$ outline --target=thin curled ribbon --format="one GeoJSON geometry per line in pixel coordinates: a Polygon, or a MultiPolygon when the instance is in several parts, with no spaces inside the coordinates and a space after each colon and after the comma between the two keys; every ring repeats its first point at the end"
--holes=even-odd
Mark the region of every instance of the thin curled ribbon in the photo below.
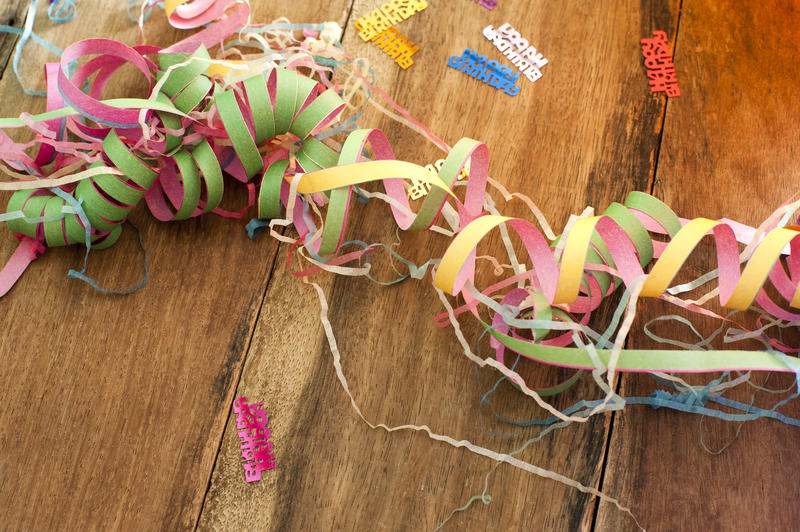
{"type": "MultiPolygon", "coordinates": [[[[596,366],[586,349],[549,345],[506,334],[499,328],[485,323],[478,314],[476,298],[463,287],[474,280],[475,250],[479,242],[494,229],[505,223],[519,234],[533,267],[522,277],[531,282],[533,289],[544,296],[544,305],[561,307],[564,311],[590,312],[617,287],[645,277],[640,296],[657,298],[664,293],[688,256],[704,236],[710,234],[715,240],[718,258],[720,303],[731,308],[746,309],[755,300],[769,311],[779,311],[789,318],[795,317],[770,300],[763,287],[767,277],[792,307],[798,307],[798,263],[790,254],[787,274],[779,260],[782,251],[787,244],[794,250],[800,244],[800,227],[773,228],[756,247],[742,271],[739,266],[738,247],[734,231],[723,222],[699,218],[683,224],[668,207],[653,197],[640,193],[632,193],[625,205],[614,204],[601,216],[579,219],[568,234],[560,261],[554,258],[551,246],[534,225],[523,219],[491,215],[477,216],[458,232],[442,258],[434,279],[434,285],[448,293],[464,297],[466,304],[497,342],[521,355],[550,364],[592,370],[596,366]],[[648,228],[668,233],[672,239],[665,245],[655,245],[648,234],[648,228]],[[649,274],[643,269],[656,257],[649,274]],[[592,264],[606,265],[593,272],[592,264]]],[[[730,350],[722,351],[686,352],[651,350],[623,350],[616,367],[622,371],[649,371],[703,372],[719,370],[748,369],[794,372],[800,365],[796,358],[774,353],[730,350]]],[[[360,162],[344,170],[326,169],[305,176],[313,185],[298,188],[302,192],[315,192],[390,177],[422,178],[405,165],[388,163],[378,167],[360,162]]],[[[601,363],[608,364],[612,350],[600,349],[597,353],[601,363]]],[[[470,180],[480,175],[481,166],[472,166],[470,180]]],[[[458,201],[459,213],[465,210],[458,201]]]]}
{"type": "Polygon", "coordinates": [[[180,29],[190,29],[195,28],[209,24],[223,18],[226,11],[233,3],[228,0],[224,1],[214,0],[165,0],[164,3],[165,12],[171,25],[180,29]]]}
{"type": "MultiPolygon", "coordinates": [[[[779,307],[762,288],[768,278],[793,309],[800,306],[797,226],[773,228],[755,248],[741,272],[735,231],[725,223],[700,218],[683,223],[664,203],[642,193],[632,193],[624,205],[614,203],[600,216],[578,219],[567,234],[550,243],[528,220],[484,213],[488,168],[488,150],[483,143],[464,138],[451,149],[436,176],[414,163],[396,161],[387,139],[379,130],[357,130],[349,134],[338,151],[313,138],[332,123],[346,105],[337,92],[293,71],[274,68],[227,87],[211,74],[211,66],[229,67],[211,59],[204,45],[210,40],[208,28],[168,49],[128,45],[105,39],[92,39],[69,46],[58,64],[47,65],[47,83],[52,90],[46,114],[1,120],[0,127],[32,127],[38,135],[29,145],[14,144],[4,132],[0,137],[3,158],[13,168],[42,178],[45,164],[85,164],[80,179],[46,181],[63,187],[59,193],[39,187],[18,190],[10,198],[8,212],[22,214],[7,220],[12,233],[52,247],[89,242],[98,249],[115,243],[129,212],[143,199],[158,220],[182,220],[209,212],[232,215],[219,209],[226,173],[248,185],[260,218],[289,218],[313,257],[337,255],[345,238],[348,213],[355,186],[380,181],[397,227],[406,230],[429,230],[449,201],[458,215],[457,232],[436,270],[434,285],[453,295],[461,295],[466,303],[456,313],[468,310],[480,319],[479,305],[493,305],[488,296],[517,283],[494,312],[489,330],[500,361],[506,348],[530,358],[568,367],[593,368],[597,365],[585,349],[572,347],[574,328],[587,323],[589,313],[619,288],[644,277],[641,297],[662,297],[689,254],[706,234],[711,234],[716,242],[720,303],[741,310],[756,300],[765,310],[784,320],[800,317],[779,307]],[[532,267],[480,293],[464,289],[474,281],[476,248],[487,233],[506,225],[520,235],[532,267]],[[124,64],[132,64],[147,80],[152,94],[146,99],[101,100],[103,89],[116,71],[124,64]],[[433,186],[416,213],[410,206],[402,179],[414,179],[433,186]],[[458,175],[468,163],[471,171],[462,202],[452,190],[458,175]],[[327,204],[322,225],[317,229],[307,210],[327,204]],[[90,54],[94,56],[68,77],[68,65],[90,54]],[[787,244],[793,252],[787,260],[788,275],[778,259],[787,244]],[[84,140],[84,151],[68,142],[68,131],[84,140]],[[666,244],[649,237],[652,231],[670,235],[666,244]],[[554,333],[553,319],[565,324],[564,333],[554,333]],[[38,153],[32,158],[23,150],[38,143],[38,153]],[[526,328],[533,331],[533,342],[517,333],[526,328]],[[277,142],[283,136],[296,141],[296,147],[277,142]],[[372,160],[363,160],[366,147],[372,148],[372,160]],[[94,75],[87,92],[80,88],[94,75]]],[[[617,368],[629,371],[705,371],[730,368],[793,370],[794,361],[771,354],[733,351],[682,354],[671,352],[627,350],[621,357],[617,368]]],[[[189,20],[213,4],[172,1],[167,13],[189,20]]],[[[249,9],[246,3],[230,2],[216,25],[241,24],[249,9]]],[[[598,349],[600,363],[607,363],[610,350],[598,349]]]]}
{"type": "MultiPolygon", "coordinates": [[[[49,151],[66,137],[62,127],[53,132],[53,116],[71,120],[68,125],[93,140],[103,157],[91,164],[72,192],[88,218],[94,247],[110,246],[118,237],[127,215],[143,197],[154,216],[162,221],[181,220],[217,209],[223,194],[223,169],[246,183],[264,168],[264,161],[256,146],[279,135],[289,134],[306,141],[296,155],[299,170],[310,170],[336,163],[336,152],[309,136],[329,124],[345,105],[332,89],[324,90],[319,84],[295,72],[275,68],[265,76],[255,76],[242,83],[242,93],[237,93],[238,86],[225,89],[205,75],[211,58],[202,46],[193,55],[161,53],[161,71],[145,55],[157,51],[148,47],[107,46],[113,41],[94,39],[68,47],[57,74],[59,92],[71,106],[64,112],[52,111],[30,119],[51,128],[50,135],[39,134],[41,150],[49,151]],[[110,76],[126,62],[134,63],[149,81],[161,76],[160,91],[147,100],[138,101],[123,114],[117,104],[128,105],[131,101],[100,102],[99,97],[110,76]],[[64,73],[64,62],[82,55],[110,49],[111,53],[86,62],[69,80],[64,73]],[[152,128],[162,131],[160,140],[146,139],[138,126],[140,110],[144,110],[152,128]],[[205,122],[190,115],[208,106],[216,110],[219,116],[205,122]],[[91,90],[86,95],[77,87],[93,73],[98,73],[91,90]],[[108,127],[92,127],[71,118],[74,113],[108,127]]],[[[87,228],[77,214],[34,224],[20,218],[8,221],[11,232],[45,242],[50,247],[83,242],[87,228]]],[[[40,188],[15,192],[9,201],[9,211],[21,211],[25,217],[50,216],[62,212],[66,200],[40,188]]],[[[269,215],[281,202],[282,181],[276,187],[262,186],[258,207],[269,215]]],[[[286,167],[286,158],[272,162],[261,183],[275,185],[270,168],[286,167]]],[[[41,170],[34,158],[23,159],[21,167],[41,170]]],[[[6,121],[1,126],[20,127],[19,121],[6,121]]]]}

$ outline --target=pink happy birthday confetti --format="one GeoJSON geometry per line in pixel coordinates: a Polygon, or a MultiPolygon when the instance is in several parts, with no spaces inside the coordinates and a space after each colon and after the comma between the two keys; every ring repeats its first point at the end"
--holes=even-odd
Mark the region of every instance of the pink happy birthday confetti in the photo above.
{"type": "Polygon", "coordinates": [[[248,404],[246,396],[235,400],[233,405],[234,411],[237,415],[237,426],[244,471],[247,483],[261,480],[261,472],[267,470],[275,468],[275,457],[272,453],[273,443],[269,441],[270,431],[267,427],[268,419],[262,403],[248,404]]]}

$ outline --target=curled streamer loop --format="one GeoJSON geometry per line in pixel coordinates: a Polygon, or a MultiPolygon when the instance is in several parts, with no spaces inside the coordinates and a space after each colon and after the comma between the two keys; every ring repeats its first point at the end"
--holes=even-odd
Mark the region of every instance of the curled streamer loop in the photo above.
{"type": "MultiPolygon", "coordinates": [[[[800,319],[771,300],[763,288],[768,278],[789,307],[800,309],[800,226],[779,227],[776,216],[762,240],[750,244],[740,259],[735,226],[724,221],[679,219],[663,202],[636,191],[623,204],[613,203],[599,216],[574,218],[556,240],[537,207],[525,198],[545,233],[525,219],[500,216],[486,190],[488,179],[489,154],[485,143],[462,138],[451,149],[354,69],[342,88],[335,69],[353,60],[341,54],[323,58],[317,52],[332,49],[339,26],[275,24],[260,29],[246,23],[251,12],[247,0],[164,0],[166,13],[173,27],[204,29],[164,50],[151,46],[130,46],[108,39],[91,39],[69,46],[59,62],[46,65],[47,113],[0,120],[0,156],[23,182],[0,184],[0,189],[15,190],[1,219],[22,242],[0,275],[1,297],[31,261],[48,247],[83,244],[96,249],[110,246],[119,238],[124,221],[142,199],[158,221],[179,221],[211,212],[224,216],[242,216],[221,209],[226,175],[245,184],[259,217],[247,229],[292,225],[300,236],[272,234],[307,253],[313,267],[292,273],[301,278],[323,269],[345,275],[369,275],[371,253],[382,245],[350,240],[360,248],[342,253],[353,192],[361,202],[378,197],[389,204],[396,227],[405,230],[438,230],[454,237],[443,257],[416,266],[386,245],[382,246],[409,271],[386,285],[408,277],[422,278],[429,264],[435,267],[434,285],[448,312],[436,320],[439,325],[452,324],[469,360],[495,368],[558,419],[583,422],[595,413],[621,407],[613,391],[615,370],[657,372],[755,369],[800,372],[800,360],[773,352],[620,350],[632,322],[637,297],[664,297],[688,256],[705,236],[712,235],[716,248],[718,285],[714,291],[723,306],[746,310],[754,301],[775,318],[758,331],[736,331],[743,337],[754,337],[779,321],[800,319]],[[363,109],[340,124],[333,125],[358,86],[381,96],[399,115],[366,98],[389,116],[421,133],[448,153],[436,175],[411,162],[396,161],[387,137],[377,129],[359,129],[355,124],[363,109]],[[577,382],[583,369],[589,369],[608,396],[574,416],[570,408],[561,413],[538,396],[557,394],[577,382]],[[492,259],[498,275],[510,268],[514,273],[481,291],[474,287],[477,245],[497,228],[512,264],[492,259]],[[507,351],[535,360],[577,370],[562,383],[532,390],[506,362],[507,351]],[[147,99],[103,100],[102,92],[115,73],[129,63],[144,76],[150,90],[147,99]],[[263,54],[236,61],[213,59],[207,50],[242,28],[250,32],[240,37],[263,45],[263,54]],[[472,355],[455,317],[469,310],[489,334],[496,361],[472,355]],[[591,312],[620,288],[623,302],[603,335],[587,327],[591,312]],[[321,37],[305,47],[275,46],[286,34],[268,34],[283,27],[321,37]],[[420,204],[411,205],[403,180],[427,183],[431,190],[420,204]],[[14,142],[2,129],[28,127],[37,137],[27,144],[14,142]],[[520,237],[529,259],[520,263],[507,232],[509,227],[520,237]],[[442,290],[464,299],[460,307],[452,308],[442,290]],[[469,179],[456,195],[456,180],[468,168],[469,179]],[[442,213],[454,232],[433,226],[442,213]],[[323,140],[339,132],[345,137],[341,145],[323,140]],[[359,188],[380,181],[384,193],[359,188]],[[319,80],[297,73],[296,68],[308,68],[319,80]],[[651,233],[666,234],[669,241],[651,237],[651,233]],[[780,255],[790,249],[785,269],[780,255]],[[608,385],[599,380],[603,371],[608,373],[608,385]]],[[[604,498],[600,492],[508,456],[434,433],[426,426],[391,427],[368,422],[350,396],[355,411],[373,428],[421,430],[435,439],[561,482],[604,498]]],[[[652,396],[643,403],[700,412],[707,398],[736,408],[705,392],[652,396]]],[[[312,283],[320,297],[322,320],[342,386],[349,395],[322,288],[312,283]]],[[[774,339],[758,340],[785,353],[798,351],[774,339]]],[[[81,272],[70,271],[69,275],[98,286],[81,272]]],[[[142,13],[155,2],[146,0],[142,13]]]]}
{"type": "MultiPolygon", "coordinates": [[[[445,252],[434,280],[436,286],[453,295],[462,294],[468,307],[480,320],[474,295],[463,287],[474,280],[474,251],[479,242],[493,229],[507,223],[520,237],[534,267],[524,277],[545,305],[558,305],[566,311],[588,312],[595,309],[602,298],[591,296],[594,291],[607,292],[615,290],[617,282],[628,287],[639,278],[645,277],[640,297],[662,297],[688,256],[704,236],[711,234],[717,249],[720,304],[738,310],[746,310],[756,298],[763,307],[769,299],[763,289],[767,276],[792,308],[798,307],[798,270],[796,260],[788,260],[790,275],[786,273],[779,259],[785,246],[800,246],[800,227],[775,228],[756,246],[744,269],[740,271],[737,241],[733,229],[723,222],[697,218],[682,225],[675,214],[654,198],[633,192],[626,203],[630,207],[628,213],[615,203],[602,216],[580,219],[566,237],[564,251],[560,261],[554,259],[544,236],[527,220],[497,216],[486,216],[473,221],[458,234],[445,252]],[[672,239],[660,251],[648,274],[642,269],[653,255],[653,244],[644,227],[669,232],[672,239]],[[599,273],[591,270],[590,266],[601,262],[615,274],[599,273]]],[[[633,371],[707,371],[727,369],[773,369],[783,371],[794,371],[785,359],[771,354],[731,351],[695,353],[693,362],[676,355],[673,361],[656,360],[652,352],[628,350],[623,353],[618,369],[633,371]]],[[[584,350],[558,351],[548,348],[548,342],[534,342],[506,334],[512,332],[502,314],[496,312],[491,331],[501,361],[503,346],[529,358],[565,366],[589,369],[593,367],[584,350]]],[[[503,301],[515,308],[531,294],[524,290],[510,292],[503,301]]]]}
{"type": "Polygon", "coordinates": [[[223,17],[227,8],[234,3],[229,0],[165,0],[164,5],[170,24],[179,29],[190,29],[199,27],[213,22],[223,17]]]}
{"type": "MultiPolygon", "coordinates": [[[[91,127],[81,122],[69,122],[80,132],[96,140],[104,158],[91,164],[89,168],[110,173],[96,173],[80,181],[71,192],[84,210],[94,248],[114,244],[129,213],[143,197],[154,216],[162,221],[181,220],[215,210],[223,197],[223,169],[243,181],[249,181],[266,164],[258,148],[277,136],[288,134],[304,142],[297,154],[297,170],[312,170],[336,164],[336,152],[309,136],[330,124],[345,106],[336,93],[295,72],[282,69],[251,77],[241,85],[246,91],[237,94],[238,86],[224,89],[207,75],[210,58],[203,46],[192,54],[160,54],[160,71],[143,54],[155,51],[149,48],[119,45],[100,61],[92,59],[67,80],[62,63],[57,70],[59,91],[79,115],[109,127],[91,127]],[[160,78],[160,91],[127,113],[99,100],[103,87],[112,74],[127,61],[136,65],[149,80],[160,78]],[[145,137],[137,126],[140,108],[156,131],[161,131],[161,140],[145,137]],[[98,77],[87,95],[77,87],[96,71],[98,77]],[[204,123],[194,116],[213,114],[208,109],[215,109],[221,123],[204,123]]],[[[78,214],[36,223],[25,221],[60,213],[66,201],[45,189],[19,190],[10,199],[9,210],[20,210],[24,216],[8,222],[13,233],[37,239],[52,247],[84,242],[87,229],[78,214]]],[[[288,165],[285,150],[271,153],[272,161],[263,175],[259,204],[263,215],[280,216],[281,196],[289,185],[283,178],[288,165]]],[[[66,58],[76,58],[81,52],[94,53],[111,41],[98,39],[74,45],[65,52],[66,58]]],[[[45,124],[60,131],[52,135],[55,141],[63,141],[65,134],[60,124],[45,124]]],[[[25,160],[23,166],[38,169],[35,160],[25,160]]],[[[40,135],[41,147],[51,147],[44,135],[40,135]]]]}
{"type": "MultiPolygon", "coordinates": [[[[59,63],[47,64],[47,113],[0,121],[0,154],[11,168],[43,180],[39,183],[18,183],[9,203],[7,221],[12,233],[50,247],[82,243],[101,249],[118,240],[123,223],[142,198],[157,220],[178,221],[212,212],[225,216],[242,216],[221,209],[226,174],[246,185],[260,218],[293,225],[314,266],[298,276],[322,269],[355,275],[368,274],[368,265],[350,269],[346,263],[370,255],[373,245],[341,255],[353,193],[389,202],[394,223],[402,230],[430,230],[443,211],[455,235],[435,271],[434,286],[464,299],[452,317],[469,310],[488,329],[497,360],[503,362],[507,350],[554,365],[594,369],[611,361],[610,333],[600,335],[587,327],[590,315],[606,297],[623,288],[643,297],[663,297],[691,251],[709,234],[715,241],[718,266],[718,296],[721,304],[740,311],[755,302],[775,317],[792,321],[800,317],[772,300],[763,289],[768,278],[790,308],[800,308],[800,228],[771,226],[762,240],[749,246],[742,271],[735,228],[726,222],[702,219],[682,221],[664,203],[644,193],[632,192],[623,204],[613,203],[600,215],[573,219],[565,233],[552,242],[530,221],[484,212],[489,158],[485,143],[461,138],[449,151],[436,175],[411,162],[396,161],[387,137],[377,130],[332,125],[346,106],[337,80],[321,75],[329,66],[313,64],[321,82],[262,60],[254,70],[248,61],[213,60],[206,49],[243,26],[249,15],[249,5],[243,0],[167,0],[165,7],[172,25],[189,28],[212,25],[164,50],[151,46],[130,46],[108,39],[91,39],[68,46],[59,63]],[[493,230],[499,229],[515,273],[480,292],[474,287],[477,245],[493,230]],[[150,86],[148,99],[102,100],[102,92],[115,73],[128,63],[140,72],[150,86]],[[403,179],[430,184],[430,191],[420,205],[411,206],[403,179]],[[1,129],[27,126],[37,134],[33,143],[16,144],[1,129]],[[509,228],[520,237],[529,261],[519,263],[507,234],[509,228]],[[334,133],[346,135],[338,150],[319,140],[334,133]],[[453,185],[466,167],[470,177],[458,196],[453,185]],[[357,187],[378,181],[385,192],[365,192],[357,187]],[[44,167],[54,162],[61,171],[46,177],[44,167]],[[779,257],[787,247],[791,250],[785,268],[779,257]],[[480,308],[489,308],[490,320],[484,323],[480,308]],[[598,350],[584,348],[586,339],[597,343],[598,350]],[[668,235],[667,242],[651,237],[652,233],[668,235]],[[36,146],[34,157],[24,150],[36,146]],[[71,142],[70,133],[84,142],[71,142]],[[313,214],[323,221],[317,228],[313,214]]],[[[615,362],[618,369],[629,371],[706,371],[714,369],[764,369],[792,371],[796,360],[768,352],[710,351],[688,356],[627,349],[615,362]]],[[[284,61],[296,68],[310,66],[307,58],[284,61]]],[[[769,344],[785,350],[781,341],[769,344]]]]}

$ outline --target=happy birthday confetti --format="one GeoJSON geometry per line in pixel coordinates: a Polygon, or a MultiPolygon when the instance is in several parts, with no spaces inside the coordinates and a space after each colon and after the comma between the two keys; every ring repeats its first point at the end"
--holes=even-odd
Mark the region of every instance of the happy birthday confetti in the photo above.
{"type": "Polygon", "coordinates": [[[401,34],[394,28],[388,28],[381,33],[376,35],[372,40],[379,48],[396,62],[402,69],[408,69],[413,63],[412,56],[420,49],[416,45],[405,36],[401,34]]]}
{"type": "Polygon", "coordinates": [[[548,60],[532,45],[516,30],[509,23],[505,23],[495,30],[490,24],[484,28],[483,35],[489,40],[510,60],[529,81],[534,82],[542,77],[541,68],[548,64],[548,60]]]}
{"type": "Polygon", "coordinates": [[[521,73],[515,72],[509,67],[501,64],[494,60],[488,60],[487,56],[478,54],[467,47],[464,51],[461,56],[451,56],[447,62],[447,66],[453,68],[462,72],[512,96],[516,96],[520,92],[520,87],[514,85],[521,73]]]}
{"type": "Polygon", "coordinates": [[[676,72],[666,33],[662,31],[654,31],[652,38],[641,38],[642,51],[649,81],[651,92],[665,92],[668,97],[676,97],[680,96],[676,72]]]}
{"type": "Polygon", "coordinates": [[[425,9],[428,5],[426,0],[392,0],[391,2],[383,4],[380,8],[374,10],[370,13],[359,17],[355,22],[354,26],[358,32],[362,40],[367,41],[371,41],[379,34],[419,12],[425,9]]]}
{"type": "Polygon", "coordinates": [[[234,400],[233,410],[237,415],[236,419],[243,467],[245,472],[245,478],[248,483],[259,481],[263,471],[275,468],[275,458],[272,452],[273,445],[270,439],[270,430],[267,426],[268,419],[262,403],[248,404],[246,396],[234,400]]]}

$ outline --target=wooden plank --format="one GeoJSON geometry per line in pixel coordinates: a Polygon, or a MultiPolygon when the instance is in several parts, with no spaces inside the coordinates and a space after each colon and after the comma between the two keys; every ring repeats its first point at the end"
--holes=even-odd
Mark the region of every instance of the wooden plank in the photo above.
{"type": "MultiPolygon", "coordinates": [[[[210,216],[174,224],[158,223],[141,207],[131,217],[140,228],[151,268],[147,286],[129,296],[100,294],[80,281],[66,279],[67,270],[81,267],[83,249],[52,249],[34,263],[2,302],[4,328],[0,340],[0,401],[0,514],[5,525],[17,529],[109,529],[187,529],[195,527],[246,349],[264,295],[277,244],[267,238],[251,242],[244,232],[244,222],[210,216]]],[[[63,26],[50,23],[44,13],[48,4],[41,2],[35,32],[62,48],[79,39],[104,35],[134,45],[138,32],[120,4],[78,5],[79,17],[63,26]]],[[[134,231],[128,226],[120,242],[109,250],[91,253],[89,272],[101,286],[127,288],[141,279],[142,257],[134,231]]],[[[265,22],[289,12],[308,20],[343,17],[347,3],[308,3],[298,7],[284,1],[254,7],[254,18],[265,22]]],[[[17,116],[21,110],[40,112],[45,102],[24,96],[12,75],[0,80],[0,116],[17,116]]],[[[150,43],[167,45],[189,34],[169,28],[161,10],[156,9],[146,26],[150,43]]],[[[54,59],[32,45],[25,57],[27,79],[40,80],[41,62],[54,59]]],[[[122,74],[109,90],[118,96],[143,89],[140,80],[122,74]]],[[[0,230],[0,257],[6,261],[17,244],[4,225],[0,230]]],[[[223,203],[230,209],[247,201],[241,190],[223,203]]],[[[1,12],[13,4],[4,0],[1,12]]]]}
{"type": "MultiPolygon", "coordinates": [[[[725,2],[685,0],[681,9],[675,62],[682,95],[669,101],[663,143],[657,169],[655,193],[684,217],[730,218],[756,226],[796,190],[800,110],[795,103],[799,72],[794,52],[799,46],[800,15],[792,3],[725,2]]],[[[623,498],[647,530],[687,530],[796,529],[800,513],[795,503],[795,478],[800,470],[794,456],[798,429],[767,419],[746,423],[734,444],[717,457],[705,452],[699,442],[700,435],[711,449],[717,450],[734,438],[739,425],[706,418],[700,428],[698,416],[634,406],[615,416],[604,489],[623,498]]],[[[709,244],[689,259],[686,280],[716,267],[713,249],[709,244]]],[[[634,529],[615,509],[601,503],[596,524],[598,530],[634,529]]],[[[725,396],[767,408],[788,394],[773,396],[745,387],[725,396]]],[[[644,376],[625,376],[621,394],[633,396],[651,394],[653,380],[644,376]]],[[[642,304],[638,327],[659,314],[678,313],[675,308],[649,301],[642,304]]],[[[698,341],[681,327],[664,325],[657,332],[682,341],[698,341]]],[[[770,377],[770,388],[788,387],[792,382],[791,376],[770,377]]],[[[640,332],[631,338],[631,346],[657,346],[640,332]]],[[[779,411],[794,417],[800,416],[800,406],[795,400],[779,411]]],[[[720,324],[694,319],[706,335],[720,324]]],[[[692,383],[709,382],[712,374],[689,377],[692,383]]],[[[764,373],[753,374],[753,382],[764,383],[764,373]]],[[[718,347],[731,349],[739,346],[717,342],[718,347]]],[[[661,28],[654,23],[646,32],[661,28]]]]}
{"type": "MultiPolygon", "coordinates": [[[[356,2],[343,42],[348,53],[369,59],[381,87],[451,145],[464,135],[489,142],[492,174],[512,190],[532,195],[557,228],[588,204],[602,208],[634,189],[648,190],[664,102],[650,95],[641,73],[639,39],[643,28],[652,24],[673,30],[677,4],[627,2],[614,6],[579,2],[520,5],[501,1],[492,13],[470,1],[452,9],[436,3],[397,26],[399,31],[420,46],[412,67],[403,72],[373,44],[361,42],[353,30],[354,19],[380,5],[380,1],[356,2]],[[523,78],[521,94],[511,98],[444,65],[468,46],[500,60],[501,56],[480,33],[485,25],[512,22],[550,61],[541,80],[530,86],[523,78]]],[[[315,291],[286,274],[282,249],[236,395],[266,402],[278,467],[255,485],[244,484],[234,418],[230,417],[200,523],[200,529],[431,529],[471,496],[480,493],[492,462],[414,434],[371,431],[353,412],[332,368],[331,357],[319,321],[315,291]]],[[[504,439],[482,433],[478,399],[499,377],[494,371],[480,371],[481,385],[450,330],[436,329],[430,319],[442,309],[428,278],[384,289],[365,280],[318,275],[331,307],[330,314],[352,393],[368,419],[393,425],[428,424],[432,430],[506,452],[520,447],[531,433],[504,439]]],[[[594,507],[589,497],[555,483],[503,466],[489,480],[490,506],[479,505],[455,516],[446,529],[535,529],[573,530],[590,524],[594,507]]],[[[520,458],[594,486],[599,482],[608,418],[598,417],[583,426],[570,426],[529,447],[520,458]]],[[[425,164],[443,156],[419,137],[369,111],[359,123],[383,128],[400,158],[425,164]]],[[[393,242],[394,229],[385,205],[354,206],[346,238],[393,242]]],[[[436,235],[403,233],[397,251],[418,264],[442,253],[448,240],[436,235]]],[[[543,413],[504,382],[492,399],[499,412],[522,421],[543,413]]],[[[599,396],[589,378],[554,401],[561,409],[586,396],[599,396]]],[[[553,384],[569,374],[531,365],[525,369],[536,382],[553,384]]],[[[515,428],[495,422],[489,407],[484,407],[484,430],[507,433],[515,428]]],[[[380,280],[393,277],[385,258],[374,257],[380,280]]],[[[500,204],[503,213],[530,216],[518,203],[500,204]]],[[[463,326],[472,342],[479,336],[475,322],[466,319],[463,326]]]]}
{"type": "MultiPolygon", "coordinates": [[[[23,29],[26,16],[31,0],[6,0],[0,3],[0,24],[23,29]]],[[[2,33],[0,36],[0,75],[5,72],[6,66],[11,67],[12,64],[10,60],[13,55],[15,47],[19,37],[9,33],[2,33]]],[[[13,76],[13,71],[9,68],[9,74],[13,76]]]]}

